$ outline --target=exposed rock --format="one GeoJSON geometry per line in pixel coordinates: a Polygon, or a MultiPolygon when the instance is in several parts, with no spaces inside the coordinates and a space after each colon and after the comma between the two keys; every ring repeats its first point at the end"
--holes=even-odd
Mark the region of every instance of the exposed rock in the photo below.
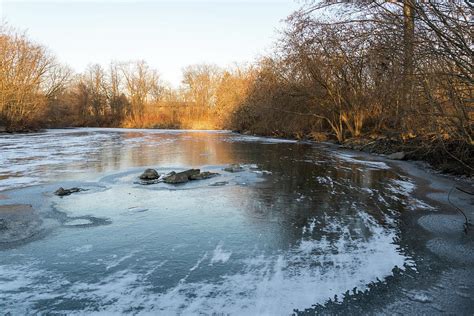
{"type": "Polygon", "coordinates": [[[165,179],[168,177],[175,175],[177,173],[174,171],[172,171],[167,174],[166,175],[164,178],[165,179]]]}
{"type": "Polygon", "coordinates": [[[164,180],[165,183],[174,184],[183,183],[188,182],[191,178],[192,177],[200,174],[200,170],[198,169],[190,169],[185,171],[177,173],[176,172],[172,172],[165,177],[164,180]]]}
{"type": "Polygon", "coordinates": [[[216,173],[210,172],[209,171],[205,171],[198,174],[192,175],[188,178],[191,180],[199,180],[208,179],[216,176],[220,174],[216,173]]]}
{"type": "Polygon", "coordinates": [[[230,165],[225,168],[224,167],[224,171],[235,173],[235,172],[239,172],[244,170],[243,167],[238,164],[232,164],[230,165]]]}
{"type": "Polygon", "coordinates": [[[191,169],[187,170],[179,173],[187,174],[189,178],[190,177],[194,175],[196,175],[200,173],[200,169],[191,169]]]}
{"type": "Polygon", "coordinates": [[[67,196],[72,194],[73,193],[81,192],[82,191],[86,191],[86,189],[84,189],[76,187],[71,188],[67,189],[61,187],[53,193],[58,196],[67,196]]]}
{"type": "Polygon", "coordinates": [[[387,156],[389,159],[396,160],[404,160],[406,156],[405,152],[397,152],[393,153],[387,156]]]}
{"type": "Polygon", "coordinates": [[[178,173],[174,173],[164,178],[164,182],[166,183],[173,184],[184,183],[189,181],[188,177],[186,174],[178,173]]]}
{"type": "Polygon", "coordinates": [[[142,180],[154,180],[158,179],[160,175],[159,174],[155,169],[147,169],[138,177],[142,180]]]}
{"type": "Polygon", "coordinates": [[[200,169],[190,169],[185,171],[179,172],[177,173],[173,171],[166,175],[163,180],[166,183],[173,184],[184,183],[189,181],[190,180],[201,180],[211,178],[219,174],[217,173],[210,172],[208,171],[200,172],[200,169]]]}

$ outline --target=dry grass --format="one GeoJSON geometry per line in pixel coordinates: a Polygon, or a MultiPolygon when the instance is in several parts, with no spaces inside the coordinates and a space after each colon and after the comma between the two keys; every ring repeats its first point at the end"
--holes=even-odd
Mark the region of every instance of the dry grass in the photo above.
{"type": "Polygon", "coordinates": [[[147,107],[143,115],[128,116],[121,122],[120,126],[126,128],[153,128],[176,129],[191,129],[200,130],[219,129],[220,125],[215,114],[211,111],[207,111],[198,115],[193,114],[193,112],[188,109],[183,109],[179,110],[169,107],[157,107],[153,108],[147,107]]]}

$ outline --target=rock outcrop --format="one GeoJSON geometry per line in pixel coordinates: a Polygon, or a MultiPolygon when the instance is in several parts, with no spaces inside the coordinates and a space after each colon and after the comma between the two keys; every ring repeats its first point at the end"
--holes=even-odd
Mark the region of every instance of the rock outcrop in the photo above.
{"type": "Polygon", "coordinates": [[[139,179],[143,180],[137,183],[144,185],[154,184],[162,182],[169,184],[179,184],[188,182],[188,181],[209,179],[220,174],[208,171],[201,172],[200,169],[189,169],[184,171],[178,172],[172,171],[167,174],[160,177],[159,173],[154,169],[147,169],[140,175],[139,179]]]}
{"type": "Polygon", "coordinates": [[[191,180],[201,180],[208,179],[214,177],[218,175],[218,173],[208,172],[210,171],[205,171],[203,172],[198,173],[200,174],[193,175],[188,178],[191,180]]]}
{"type": "Polygon", "coordinates": [[[202,180],[206,179],[211,178],[218,175],[218,173],[215,173],[207,171],[201,172],[200,169],[190,169],[185,171],[179,172],[177,173],[173,171],[166,175],[163,180],[165,183],[172,184],[187,183],[185,182],[196,180],[202,180]]]}
{"type": "Polygon", "coordinates": [[[151,169],[147,169],[138,177],[142,180],[155,180],[159,178],[160,176],[158,172],[154,169],[153,169],[149,168],[151,169]]]}
{"type": "Polygon", "coordinates": [[[176,184],[188,182],[192,178],[190,177],[196,176],[200,174],[200,170],[198,169],[190,169],[185,171],[179,172],[177,173],[173,171],[167,175],[164,179],[164,182],[167,183],[172,184],[176,184]]]}
{"type": "Polygon", "coordinates": [[[86,191],[86,190],[81,188],[75,187],[67,189],[61,187],[53,193],[58,196],[67,196],[77,192],[86,191]]]}

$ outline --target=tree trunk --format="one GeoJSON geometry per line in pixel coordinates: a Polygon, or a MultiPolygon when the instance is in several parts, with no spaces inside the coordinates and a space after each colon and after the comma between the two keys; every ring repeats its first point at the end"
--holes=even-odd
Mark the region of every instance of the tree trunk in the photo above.
{"type": "Polygon", "coordinates": [[[398,119],[402,119],[402,127],[405,131],[406,114],[407,112],[412,113],[413,100],[412,99],[414,67],[413,57],[414,55],[415,13],[414,5],[416,0],[404,0],[403,4],[404,26],[403,52],[404,56],[403,75],[402,108],[398,115],[398,119]]]}

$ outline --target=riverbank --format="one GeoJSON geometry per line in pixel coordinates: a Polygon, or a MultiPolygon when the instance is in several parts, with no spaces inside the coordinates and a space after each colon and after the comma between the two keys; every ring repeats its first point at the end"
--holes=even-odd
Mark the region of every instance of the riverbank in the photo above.
{"type": "Polygon", "coordinates": [[[349,149],[379,155],[383,157],[387,156],[394,160],[422,161],[428,163],[435,171],[445,174],[449,174],[457,176],[464,176],[473,179],[474,175],[474,146],[464,143],[455,141],[443,140],[438,137],[416,137],[408,138],[403,140],[398,137],[391,137],[380,135],[370,135],[347,139],[342,143],[337,142],[329,133],[314,133],[293,135],[283,134],[265,134],[253,133],[250,131],[233,131],[245,135],[250,135],[272,137],[279,137],[283,138],[303,141],[307,140],[310,141],[334,144],[342,148],[349,149]]]}
{"type": "Polygon", "coordinates": [[[474,146],[470,146],[456,141],[445,141],[437,139],[416,138],[408,139],[404,141],[397,139],[392,139],[384,137],[370,138],[362,138],[352,138],[345,141],[342,145],[342,147],[371,153],[385,155],[395,160],[401,160],[422,161],[426,162],[434,169],[446,174],[463,175],[471,178],[474,174],[474,146]]]}
{"type": "Polygon", "coordinates": [[[433,207],[408,210],[401,215],[402,234],[400,243],[417,251],[412,254],[417,266],[415,270],[408,269],[401,273],[397,272],[386,280],[369,285],[370,291],[350,294],[338,301],[332,300],[325,304],[316,306],[314,310],[307,311],[306,315],[347,314],[361,313],[368,314],[402,314],[431,315],[444,314],[471,315],[474,310],[474,278],[474,227],[472,223],[474,216],[474,196],[465,193],[453,188],[460,187],[469,192],[474,192],[474,182],[472,178],[439,173],[430,167],[426,162],[393,160],[384,155],[351,149],[332,143],[325,143],[324,146],[349,154],[358,159],[365,159],[381,161],[413,180],[414,188],[412,193],[415,198],[426,202],[433,207]],[[469,221],[469,227],[466,232],[464,215],[456,209],[461,209],[469,221]]]}
{"type": "Polygon", "coordinates": [[[44,129],[38,128],[15,128],[11,128],[3,126],[0,126],[0,135],[9,134],[22,134],[35,133],[39,132],[44,131],[44,129]]]}
{"type": "MultiPolygon", "coordinates": [[[[423,146],[419,140],[409,140],[405,142],[383,138],[358,138],[348,140],[342,144],[331,141],[325,141],[310,139],[309,141],[338,152],[342,151],[359,159],[364,159],[381,161],[413,180],[415,188],[412,193],[415,197],[432,205],[434,209],[416,209],[402,214],[402,244],[418,251],[414,256],[417,268],[414,272],[409,269],[402,273],[397,272],[387,280],[369,285],[370,291],[349,294],[342,299],[330,301],[299,314],[311,315],[318,314],[322,315],[363,313],[368,314],[442,314],[471,315],[474,308],[474,297],[472,293],[474,286],[474,230],[473,222],[474,216],[474,196],[465,192],[474,192],[474,181],[472,169],[450,155],[446,147],[450,148],[457,145],[452,143],[445,147],[437,146],[423,146]]],[[[474,155],[473,148],[469,148],[471,160],[474,155]]]]}
{"type": "MultiPolygon", "coordinates": [[[[416,234],[416,230],[420,228],[428,233],[424,239],[426,250],[434,255],[434,262],[430,264],[436,277],[428,287],[423,282],[419,289],[421,294],[416,301],[409,297],[403,297],[384,308],[384,313],[414,313],[418,314],[445,313],[463,315],[473,314],[474,298],[472,294],[474,287],[474,233],[473,221],[474,217],[474,196],[465,193],[453,188],[460,187],[469,192],[474,192],[474,185],[472,179],[461,179],[450,176],[434,174],[431,170],[411,162],[400,161],[391,163],[416,180],[417,188],[414,193],[421,198],[437,208],[438,212],[419,212],[414,216],[415,226],[411,233],[416,234]],[[449,268],[437,270],[436,266],[441,264],[449,268]],[[468,228],[466,229],[464,215],[468,221],[468,228]],[[460,214],[460,209],[465,214],[460,214]],[[465,308],[471,306],[470,310],[465,308]]],[[[427,279],[431,279],[428,274],[427,279]]]]}

